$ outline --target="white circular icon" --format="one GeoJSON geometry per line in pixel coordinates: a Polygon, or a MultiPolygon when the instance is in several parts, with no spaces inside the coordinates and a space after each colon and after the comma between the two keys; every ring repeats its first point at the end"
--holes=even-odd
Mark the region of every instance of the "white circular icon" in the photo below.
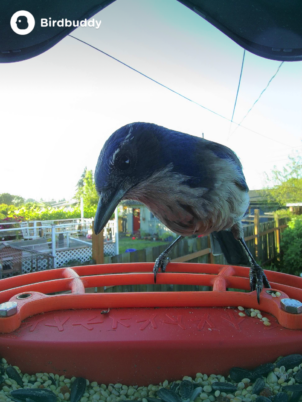
{"type": "Polygon", "coordinates": [[[13,14],[11,18],[10,23],[12,29],[16,34],[21,35],[26,35],[30,33],[34,28],[35,24],[35,20],[33,16],[30,12],[22,10],[13,14]]]}

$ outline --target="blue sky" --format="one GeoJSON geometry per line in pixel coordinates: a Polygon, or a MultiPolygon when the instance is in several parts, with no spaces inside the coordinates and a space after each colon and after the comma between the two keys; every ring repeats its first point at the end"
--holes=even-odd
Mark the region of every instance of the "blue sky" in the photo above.
{"type": "MultiPolygon", "coordinates": [[[[20,63],[0,64],[1,109],[1,151],[0,166],[1,172],[0,193],[7,192],[27,197],[50,199],[72,198],[76,184],[85,166],[94,170],[101,147],[110,134],[124,124],[136,121],[151,122],[194,135],[204,134],[207,139],[225,144],[234,150],[242,162],[248,184],[251,189],[258,189],[264,186],[264,173],[271,171],[274,165],[280,168],[287,162],[287,156],[295,150],[302,151],[302,92],[302,62],[283,64],[278,74],[260,100],[242,124],[258,134],[240,127],[230,136],[236,126],[212,113],[168,91],[102,54],[68,36],[56,46],[40,56],[20,63]]],[[[100,29],[78,28],[73,35],[99,48],[185,96],[230,119],[232,114],[244,50],[193,12],[174,0],[118,0],[94,17],[102,21],[100,29]]],[[[234,120],[239,123],[278,68],[281,62],[267,60],[246,52],[245,62],[234,120]]]]}

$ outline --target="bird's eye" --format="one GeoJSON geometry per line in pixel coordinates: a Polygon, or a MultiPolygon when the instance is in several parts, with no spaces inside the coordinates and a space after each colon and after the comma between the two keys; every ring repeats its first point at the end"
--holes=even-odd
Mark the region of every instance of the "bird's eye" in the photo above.
{"type": "Polygon", "coordinates": [[[116,167],[121,170],[125,170],[129,168],[132,164],[130,155],[126,154],[120,154],[122,155],[117,155],[117,157],[114,164],[115,164],[116,167]]]}

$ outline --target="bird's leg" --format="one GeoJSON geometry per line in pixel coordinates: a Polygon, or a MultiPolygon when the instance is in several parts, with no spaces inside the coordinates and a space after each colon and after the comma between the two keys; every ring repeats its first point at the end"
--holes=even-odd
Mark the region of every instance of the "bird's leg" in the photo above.
{"type": "Polygon", "coordinates": [[[258,305],[260,302],[260,293],[264,285],[265,288],[269,288],[271,287],[262,268],[256,262],[253,256],[247,246],[243,238],[238,239],[244,250],[249,260],[251,266],[250,273],[250,286],[252,291],[255,290],[257,291],[257,295],[258,305]]]}
{"type": "Polygon", "coordinates": [[[170,258],[168,256],[169,251],[174,247],[177,242],[183,238],[183,236],[180,236],[174,240],[167,248],[164,252],[162,252],[156,260],[153,268],[154,276],[154,283],[156,283],[156,276],[159,269],[163,272],[165,272],[166,267],[169,262],[170,262],[170,258]]]}

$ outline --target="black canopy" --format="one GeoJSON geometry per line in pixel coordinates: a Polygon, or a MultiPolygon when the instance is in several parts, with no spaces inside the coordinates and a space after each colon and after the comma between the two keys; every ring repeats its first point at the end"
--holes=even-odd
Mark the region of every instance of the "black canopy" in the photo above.
{"type": "MultiPolygon", "coordinates": [[[[288,61],[297,61],[302,60],[302,0],[178,0],[209,22],[245,49],[259,56],[273,60],[288,61]]],[[[42,27],[36,24],[32,32],[27,35],[18,35],[11,29],[10,20],[13,14],[21,10],[25,10],[31,13],[37,22],[42,18],[50,18],[54,20],[66,19],[73,20],[83,20],[91,17],[104,8],[110,5],[115,0],[1,0],[0,5],[0,62],[12,62],[25,60],[38,55],[52,47],[76,28],[54,27],[42,27]]]]}

